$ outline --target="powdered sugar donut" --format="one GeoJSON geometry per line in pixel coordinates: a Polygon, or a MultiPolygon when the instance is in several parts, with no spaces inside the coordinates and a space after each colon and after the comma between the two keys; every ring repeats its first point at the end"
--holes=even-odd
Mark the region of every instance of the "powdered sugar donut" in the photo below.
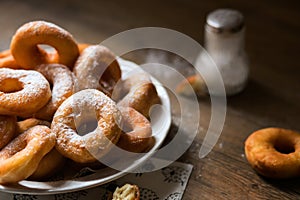
{"type": "Polygon", "coordinates": [[[17,137],[0,151],[0,184],[13,183],[25,179],[31,175],[36,169],[39,163],[44,156],[52,149],[55,144],[55,136],[48,127],[44,126],[35,126],[17,137]]]}
{"type": "Polygon", "coordinates": [[[116,83],[120,80],[121,76],[121,72],[120,67],[118,63],[114,54],[106,47],[99,45],[92,45],[87,47],[83,50],[76,63],[73,71],[78,80],[78,86],[79,86],[78,90],[89,89],[97,89],[101,91],[110,96],[116,83]]]}
{"type": "Polygon", "coordinates": [[[0,116],[0,149],[1,149],[11,141],[15,135],[16,126],[17,122],[15,121],[17,121],[15,116],[0,116]]]}
{"type": "Polygon", "coordinates": [[[49,82],[52,86],[52,96],[49,102],[36,113],[34,115],[35,118],[51,121],[54,114],[57,109],[62,103],[65,100],[74,93],[74,77],[72,73],[66,66],[59,64],[44,64],[36,67],[35,70],[36,70],[45,76],[45,77],[49,82]]]}
{"type": "Polygon", "coordinates": [[[104,156],[119,139],[121,131],[118,125],[121,119],[121,115],[114,101],[112,100],[103,93],[95,89],[87,89],[76,93],[63,102],[54,115],[51,127],[57,138],[56,149],[64,156],[71,159],[76,162],[83,163],[89,163],[97,161],[97,158],[104,156]]]}
{"type": "Polygon", "coordinates": [[[17,70],[5,68],[0,68],[0,115],[15,115],[23,117],[25,116],[31,115],[36,112],[46,104],[49,100],[51,96],[51,92],[50,87],[48,82],[43,75],[38,72],[31,70],[17,70]]]}
{"type": "MultiPolygon", "coordinates": [[[[39,163],[37,168],[34,172],[29,178],[31,180],[38,180],[49,177],[55,173],[64,165],[65,159],[57,150],[56,150],[54,146],[51,151],[50,151],[43,157],[39,163]]],[[[33,118],[29,118],[22,121],[18,121],[17,123],[17,127],[16,134],[19,135],[23,133],[29,129],[38,125],[41,125],[46,126],[50,128],[50,122],[37,119],[33,118]]]]}

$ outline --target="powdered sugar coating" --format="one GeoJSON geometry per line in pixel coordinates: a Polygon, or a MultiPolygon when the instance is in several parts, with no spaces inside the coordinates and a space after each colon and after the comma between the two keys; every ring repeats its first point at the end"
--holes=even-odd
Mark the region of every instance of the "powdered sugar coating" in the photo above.
{"type": "Polygon", "coordinates": [[[92,45],[84,49],[84,50],[79,57],[75,64],[74,71],[75,76],[79,79],[77,92],[84,89],[98,89],[105,93],[110,95],[116,83],[120,80],[121,76],[121,72],[120,67],[118,63],[114,54],[107,48],[103,46],[99,45],[92,45]]]}
{"type": "Polygon", "coordinates": [[[56,133],[57,139],[56,149],[65,156],[77,162],[86,163],[95,161],[107,153],[113,145],[118,141],[120,134],[120,129],[118,125],[121,119],[121,115],[114,101],[101,92],[95,89],[88,89],[75,93],[63,102],[54,115],[51,127],[54,133],[56,133]],[[96,120],[97,126],[95,129],[87,133],[79,133],[79,128],[82,124],[96,120]]]}
{"type": "Polygon", "coordinates": [[[16,117],[14,116],[0,116],[0,149],[1,149],[10,142],[12,138],[13,138],[15,134],[16,124],[16,117]]]}
{"type": "Polygon", "coordinates": [[[51,96],[51,92],[50,87],[48,82],[43,75],[36,71],[30,70],[16,70],[5,68],[1,68],[0,71],[0,114],[4,115],[8,115],[27,116],[33,114],[47,103],[51,96]],[[9,80],[17,85],[21,85],[21,89],[17,91],[7,93],[2,91],[5,88],[2,88],[4,83],[9,80]]]}
{"type": "Polygon", "coordinates": [[[49,83],[53,85],[52,90],[52,96],[49,102],[41,109],[37,112],[34,116],[40,119],[48,120],[52,120],[52,118],[55,112],[62,103],[65,100],[74,93],[74,81],[72,73],[66,66],[59,64],[44,64],[36,67],[35,69],[39,72],[45,76],[45,77],[49,82],[49,83]]]}
{"type": "Polygon", "coordinates": [[[29,30],[32,30],[33,35],[34,34],[38,34],[40,29],[42,29],[46,27],[50,29],[56,30],[62,35],[71,35],[67,31],[53,23],[44,21],[31,21],[33,22],[29,22],[23,25],[17,30],[16,34],[29,30]]]}
{"type": "Polygon", "coordinates": [[[48,127],[44,126],[35,126],[17,137],[5,147],[0,151],[0,184],[5,183],[10,183],[17,182],[21,180],[25,179],[31,175],[36,169],[41,159],[54,147],[55,143],[55,136],[48,127]]]}

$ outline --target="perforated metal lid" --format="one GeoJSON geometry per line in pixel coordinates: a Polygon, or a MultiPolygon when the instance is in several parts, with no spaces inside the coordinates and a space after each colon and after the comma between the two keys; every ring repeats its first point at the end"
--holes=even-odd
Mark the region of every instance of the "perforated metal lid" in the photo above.
{"type": "Polygon", "coordinates": [[[240,31],[243,28],[244,24],[244,18],[242,14],[239,11],[231,9],[218,9],[208,14],[206,21],[207,25],[208,26],[205,27],[211,31],[222,33],[223,32],[230,32],[232,33],[240,31]]]}

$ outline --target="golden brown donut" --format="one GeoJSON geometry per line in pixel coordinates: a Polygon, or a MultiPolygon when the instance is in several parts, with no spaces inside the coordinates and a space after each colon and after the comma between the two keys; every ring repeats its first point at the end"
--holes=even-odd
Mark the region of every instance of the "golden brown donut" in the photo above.
{"type": "MultiPolygon", "coordinates": [[[[10,49],[6,50],[5,50],[1,52],[0,53],[0,68],[7,68],[16,69],[20,69],[23,68],[19,66],[12,55],[10,51],[10,49]]],[[[50,63],[55,63],[59,62],[59,56],[57,52],[47,52],[47,54],[45,54],[47,57],[46,61],[47,59],[49,62],[50,63]]],[[[89,46],[90,46],[90,44],[84,43],[79,43],[78,45],[79,53],[80,53],[86,48],[89,46]]]]}
{"type": "Polygon", "coordinates": [[[38,72],[31,70],[17,70],[5,68],[0,68],[0,115],[15,115],[19,116],[24,117],[31,115],[36,112],[46,104],[49,100],[51,96],[51,92],[50,87],[48,82],[43,75],[38,72]]]}
{"type": "Polygon", "coordinates": [[[65,159],[54,147],[51,151],[44,156],[40,162],[37,168],[34,172],[29,178],[31,180],[41,180],[47,178],[48,178],[53,175],[64,166],[65,160],[65,159]]]}
{"type": "Polygon", "coordinates": [[[20,181],[29,177],[37,168],[42,158],[54,147],[55,143],[55,136],[48,127],[44,126],[35,126],[17,137],[5,147],[0,151],[0,184],[14,183],[20,181]]]}
{"type": "MultiPolygon", "coordinates": [[[[55,173],[64,165],[65,159],[54,147],[50,152],[45,155],[40,162],[36,170],[29,178],[31,180],[38,180],[49,177],[55,173]]],[[[43,125],[49,127],[51,126],[50,122],[37,119],[33,118],[29,118],[22,121],[18,121],[17,124],[17,134],[20,134],[33,127],[37,125],[43,125]]]]}
{"type": "Polygon", "coordinates": [[[71,159],[76,162],[83,163],[88,163],[95,162],[99,158],[106,154],[114,145],[118,141],[121,131],[118,125],[121,120],[121,115],[114,101],[112,100],[103,93],[95,89],[87,89],[76,93],[63,102],[54,115],[51,127],[57,138],[56,149],[64,156],[71,159]],[[86,128],[92,128],[92,130],[86,130],[86,128]]]}
{"type": "Polygon", "coordinates": [[[76,60],[79,55],[79,50],[77,45],[72,35],[65,30],[58,26],[52,23],[43,21],[35,21],[24,24],[20,27],[16,32],[12,39],[10,47],[13,56],[16,62],[20,66],[25,69],[32,69],[36,66],[41,64],[50,63],[54,60],[49,60],[49,56],[47,56],[47,52],[38,46],[40,44],[45,44],[49,45],[54,48],[57,52],[58,56],[58,63],[65,65],[72,69],[74,64],[76,60]]]}
{"type": "Polygon", "coordinates": [[[199,75],[193,75],[188,77],[185,79],[178,84],[176,88],[176,92],[182,95],[189,96],[191,96],[195,94],[198,96],[203,96],[208,95],[208,89],[203,78],[199,75]]]}
{"type": "Polygon", "coordinates": [[[19,69],[21,68],[15,61],[12,55],[6,57],[0,58],[0,68],[8,68],[15,69],[19,69]]]}
{"type": "Polygon", "coordinates": [[[73,71],[78,80],[78,90],[89,89],[97,89],[101,91],[110,96],[116,83],[120,80],[121,76],[121,72],[120,67],[116,59],[116,56],[106,47],[99,45],[91,45],[85,48],[79,57],[76,63],[73,71]]]}
{"type": "Polygon", "coordinates": [[[46,126],[50,128],[51,123],[47,121],[37,119],[33,118],[29,118],[21,121],[18,121],[16,127],[16,135],[18,135],[24,132],[30,128],[35,126],[38,125],[42,125],[46,126]]]}
{"type": "Polygon", "coordinates": [[[8,50],[4,50],[0,52],[0,58],[4,58],[11,55],[10,49],[6,49],[8,50]]]}
{"type": "Polygon", "coordinates": [[[78,43],[78,47],[80,55],[87,47],[91,46],[91,44],[85,43],[78,43]]]}
{"type": "Polygon", "coordinates": [[[15,134],[16,126],[16,117],[14,116],[0,116],[0,149],[1,149],[9,143],[13,138],[15,134]]]}
{"type": "Polygon", "coordinates": [[[138,186],[136,185],[128,184],[128,183],[126,184],[119,188],[119,187],[116,188],[113,194],[113,196],[112,200],[140,200],[140,192],[138,186]]]}
{"type": "Polygon", "coordinates": [[[124,125],[123,131],[117,144],[117,146],[127,151],[138,153],[143,152],[147,150],[151,147],[152,147],[155,141],[153,137],[152,136],[152,131],[150,122],[140,113],[134,109],[130,107],[126,107],[128,108],[119,108],[122,114],[122,117],[124,125]]]}
{"type": "Polygon", "coordinates": [[[121,82],[116,87],[116,91],[113,92],[112,98],[117,101],[120,99],[122,99],[118,102],[118,106],[125,107],[131,107],[143,114],[145,117],[149,118],[150,111],[151,107],[155,105],[156,104],[160,104],[160,99],[157,93],[157,91],[148,74],[144,73],[138,73],[129,77],[121,82]]]}
{"type": "Polygon", "coordinates": [[[16,62],[12,55],[11,54],[9,49],[7,50],[3,50],[5,51],[0,52],[0,68],[5,68],[20,69],[20,67],[16,62]]]}
{"type": "Polygon", "coordinates": [[[245,142],[245,151],[247,159],[252,167],[260,174],[267,177],[272,178],[289,178],[296,177],[300,175],[300,133],[290,130],[279,128],[267,128],[256,131],[249,136],[245,142]]]}
{"type": "Polygon", "coordinates": [[[72,73],[66,66],[59,64],[44,64],[36,67],[35,69],[39,72],[44,75],[44,76],[49,82],[52,86],[52,96],[48,103],[43,107],[36,113],[32,116],[39,119],[41,119],[51,121],[54,114],[57,109],[61,104],[64,101],[70,96],[74,93],[74,77],[72,73]]]}
{"type": "MultiPolygon", "coordinates": [[[[59,54],[55,51],[46,51],[48,59],[47,57],[47,59],[49,62],[50,63],[59,63],[59,54]]],[[[89,46],[90,46],[90,44],[84,43],[80,43],[76,45],[78,45],[79,54],[81,54],[83,50],[89,46]]]]}

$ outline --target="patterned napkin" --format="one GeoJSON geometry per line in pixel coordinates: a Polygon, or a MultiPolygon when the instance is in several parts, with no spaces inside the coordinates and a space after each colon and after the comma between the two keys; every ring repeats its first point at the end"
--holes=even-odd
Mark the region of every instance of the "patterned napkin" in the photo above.
{"type": "Polygon", "coordinates": [[[141,200],[181,200],[189,178],[192,170],[192,165],[178,162],[174,162],[174,163],[157,171],[152,172],[148,173],[128,174],[118,179],[107,184],[103,185],[90,189],[82,190],[74,192],[68,193],[49,195],[40,195],[14,194],[0,192],[0,199],[3,200],[88,200],[107,200],[117,186],[121,186],[127,183],[135,184],[139,186],[141,196],[141,200]]]}

